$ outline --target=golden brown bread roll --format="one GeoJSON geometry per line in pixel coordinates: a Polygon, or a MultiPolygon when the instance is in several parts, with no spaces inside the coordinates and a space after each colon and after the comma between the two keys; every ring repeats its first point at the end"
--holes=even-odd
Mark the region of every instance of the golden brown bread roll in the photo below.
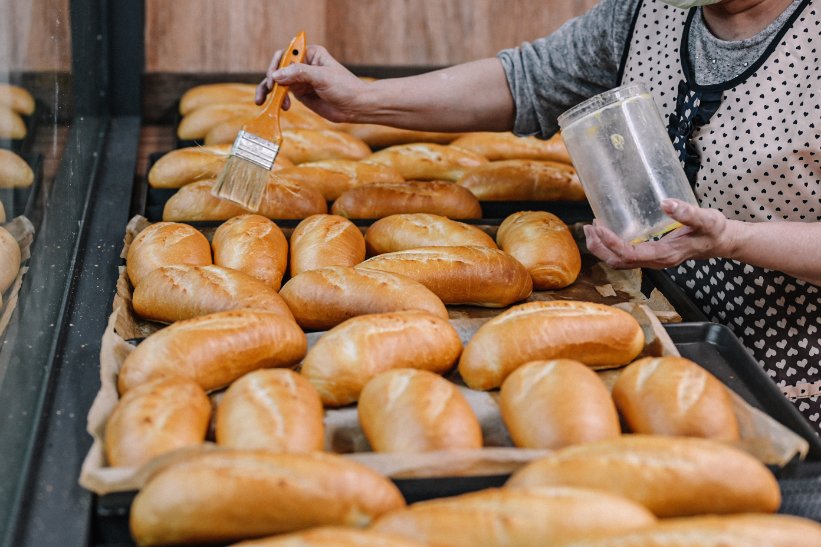
{"type": "Polygon", "coordinates": [[[419,368],[442,374],[450,369],[457,360],[462,348],[459,336],[447,320],[425,312],[413,311],[361,315],[345,321],[322,336],[304,359],[301,371],[319,392],[325,406],[340,406],[355,402],[367,381],[380,372],[396,368],[419,368]]]}
{"type": "Polygon", "coordinates": [[[256,88],[256,84],[237,83],[230,82],[226,83],[220,83],[200,85],[191,88],[186,91],[180,99],[179,108],[180,114],[185,115],[197,109],[207,105],[218,103],[246,103],[250,104],[254,103],[256,88]]]}
{"type": "Polygon", "coordinates": [[[34,180],[34,173],[30,166],[22,158],[12,151],[0,149],[0,188],[14,188],[31,186],[34,180]]]}
{"type": "Polygon", "coordinates": [[[236,310],[211,314],[175,323],[146,338],[125,360],[119,373],[118,387],[121,394],[138,385],[156,378],[177,375],[192,379],[207,391],[224,386],[247,373],[260,368],[285,367],[295,365],[305,354],[308,345],[305,335],[293,320],[274,313],[252,310],[236,310]]]}
{"type": "Polygon", "coordinates": [[[499,227],[496,238],[500,248],[514,257],[527,268],[533,280],[534,290],[547,290],[564,288],[575,282],[581,270],[581,257],[579,249],[573,236],[565,223],[555,215],[542,211],[524,211],[508,216],[499,227]]]}
{"type": "Polygon", "coordinates": [[[697,364],[684,358],[669,356],[660,358],[643,358],[631,364],[623,370],[613,388],[613,398],[628,427],[635,433],[713,438],[719,440],[739,440],[739,428],[728,389],[715,377],[697,364]]]}
{"type": "Polygon", "coordinates": [[[237,380],[228,388],[217,409],[216,420],[216,440],[218,444],[231,448],[251,450],[257,449],[288,453],[321,451],[324,443],[323,407],[318,393],[304,377],[289,369],[263,369],[251,372],[237,380]]]}
{"type": "Polygon", "coordinates": [[[19,245],[16,239],[4,228],[0,226],[0,296],[8,289],[17,277],[20,268],[21,258],[21,253],[19,245]]]}
{"type": "Polygon", "coordinates": [[[426,286],[446,304],[465,304],[489,307],[503,307],[527,298],[532,293],[532,281],[525,268],[511,256],[497,249],[474,246],[424,247],[379,255],[369,259],[359,265],[356,269],[368,269],[392,272],[412,278],[426,286]]]}
{"type": "Polygon", "coordinates": [[[212,128],[218,124],[239,117],[252,118],[260,112],[261,107],[253,103],[226,102],[206,104],[188,113],[181,119],[177,129],[177,138],[184,140],[202,140],[212,128]]]}
{"type": "Polygon", "coordinates": [[[27,130],[24,120],[17,112],[5,106],[0,105],[0,138],[5,139],[13,139],[17,140],[25,138],[27,130]]]}
{"type": "MultiPolygon", "coordinates": [[[[196,182],[184,186],[166,202],[163,213],[163,219],[167,221],[222,221],[252,212],[229,200],[216,197],[212,194],[213,180],[196,182]]],[[[258,214],[271,219],[302,219],[314,214],[326,213],[327,203],[320,193],[314,189],[294,184],[272,173],[262,198],[258,214]]]]}
{"type": "Polygon", "coordinates": [[[432,292],[423,285],[407,277],[386,272],[345,267],[327,267],[302,273],[290,279],[283,287],[280,294],[294,314],[297,322],[304,329],[327,330],[352,317],[369,314],[411,310],[423,311],[447,319],[448,313],[442,301],[432,292]]]}
{"type": "Polygon", "coordinates": [[[136,288],[144,277],[159,267],[174,265],[206,266],[212,263],[210,244],[205,236],[197,230],[189,225],[167,222],[160,222],[149,226],[140,232],[131,243],[127,255],[127,275],[132,283],[136,288]]]}
{"type": "Polygon", "coordinates": [[[460,179],[466,171],[479,165],[487,163],[487,159],[480,155],[460,148],[430,143],[414,143],[410,144],[393,146],[377,152],[367,158],[368,162],[383,164],[393,166],[406,180],[445,180],[454,182],[460,179]]]}
{"type": "Polygon", "coordinates": [[[360,394],[357,408],[360,423],[372,449],[376,452],[404,452],[408,453],[444,450],[462,450],[481,449],[483,441],[481,428],[474,412],[456,385],[436,374],[423,370],[404,368],[391,370],[378,374],[368,381],[360,394]]]}
{"type": "Polygon", "coordinates": [[[545,140],[534,137],[519,137],[510,132],[476,132],[468,133],[452,142],[452,146],[463,148],[483,156],[492,161],[515,159],[528,159],[554,161],[571,164],[571,160],[560,134],[557,133],[549,139],[545,140]]]}
{"type": "Polygon", "coordinates": [[[241,309],[254,309],[270,312],[294,319],[287,305],[273,287],[242,272],[214,265],[204,266],[177,265],[158,268],[144,277],[134,290],[132,300],[134,311],[144,319],[169,323],[218,312],[241,309]]]}
{"type": "Polygon", "coordinates": [[[33,113],[35,109],[35,101],[33,97],[27,90],[22,87],[5,83],[0,83],[0,106],[7,107],[16,112],[23,115],[29,115],[33,113]]]}
{"type": "Polygon", "coordinates": [[[371,147],[377,149],[398,145],[417,143],[433,143],[445,145],[460,137],[463,133],[430,132],[402,129],[376,124],[365,124],[344,123],[336,125],[337,130],[344,131],[361,139],[371,147]]]}
{"type": "Polygon", "coordinates": [[[364,527],[380,515],[405,506],[399,491],[391,481],[366,467],[336,455],[321,453],[299,454],[280,454],[262,451],[221,450],[198,455],[164,468],[150,479],[134,500],[130,516],[130,528],[135,541],[141,545],[161,545],[183,543],[223,543],[234,540],[301,530],[317,526],[332,525],[364,527]]]}
{"type": "Polygon", "coordinates": [[[421,213],[391,215],[381,219],[371,225],[365,233],[366,248],[369,255],[373,255],[432,246],[482,246],[492,248],[497,248],[493,238],[477,227],[451,220],[443,216],[421,213]]]}
{"type": "Polygon", "coordinates": [[[6,217],[5,208],[1,200],[0,203],[0,224],[6,222],[6,217]]]}
{"type": "Polygon", "coordinates": [[[287,267],[288,253],[288,243],[284,235],[277,225],[270,220],[260,215],[241,215],[228,220],[217,229],[212,239],[215,264],[243,272],[265,283],[274,289],[279,290],[287,267]]]}
{"type": "Polygon", "coordinates": [[[345,192],[333,203],[332,213],[351,218],[377,219],[396,214],[409,213],[429,213],[459,219],[480,218],[482,214],[481,207],[477,199],[467,190],[452,183],[440,181],[408,181],[400,183],[378,183],[357,187],[345,192]]]}
{"type": "Polygon", "coordinates": [[[777,511],[780,503],[779,485],[770,471],[761,463],[747,453],[716,441],[696,438],[626,435],[618,439],[573,446],[559,450],[516,471],[508,482],[506,487],[561,486],[586,487],[604,490],[626,497],[643,505],[659,517],[756,512],[769,513],[777,511]]]}
{"type": "Polygon", "coordinates": [[[533,160],[504,160],[492,162],[470,169],[456,183],[469,189],[480,201],[584,201],[586,196],[575,170],[571,165],[556,162],[533,160]]]}
{"type": "Polygon", "coordinates": [[[363,261],[365,257],[365,242],[361,231],[350,221],[339,215],[314,215],[303,220],[292,232],[290,240],[290,273],[292,277],[308,271],[331,266],[346,266],[351,267],[363,261]]]}
{"type": "Polygon", "coordinates": [[[233,144],[241,129],[255,118],[252,116],[247,116],[241,115],[223,121],[212,126],[205,135],[203,143],[207,146],[233,144]]]}
{"type": "Polygon", "coordinates": [[[201,387],[191,380],[172,376],[145,383],[129,391],[118,402],[105,426],[104,447],[109,465],[113,467],[138,467],[159,455],[181,448],[199,445],[205,441],[211,413],[211,402],[201,387]]]}
{"type": "Polygon", "coordinates": [[[310,529],[306,531],[238,543],[235,547],[387,547],[424,547],[424,544],[406,539],[393,535],[380,533],[372,531],[346,527],[327,526],[310,529]]]}
{"type": "Polygon", "coordinates": [[[283,139],[280,151],[296,164],[337,159],[360,160],[366,158],[371,154],[371,150],[363,141],[343,132],[326,129],[319,130],[309,129],[282,129],[283,139]]]}
{"type": "Polygon", "coordinates": [[[450,547],[497,546],[531,546],[553,545],[585,537],[596,537],[641,528],[654,524],[655,519],[645,508],[624,498],[603,492],[576,488],[540,488],[518,489],[492,488],[463,495],[426,501],[387,514],[378,519],[371,528],[376,531],[395,534],[433,545],[450,547]]]}
{"type": "MultiPolygon", "coordinates": [[[[307,109],[302,110],[292,108],[287,111],[280,111],[280,129],[311,129],[316,130],[333,129],[332,124],[307,109]]],[[[255,117],[241,115],[216,124],[209,129],[205,136],[205,145],[233,143],[242,127],[252,121],[255,117]]],[[[298,101],[293,100],[292,104],[298,101]]]]}
{"type": "Polygon", "coordinates": [[[568,359],[560,359],[548,361],[534,361],[521,366],[509,375],[502,385],[499,402],[502,417],[516,447],[554,449],[571,445],[617,438],[621,432],[617,411],[606,386],[596,373],[580,362],[568,359]]]}
{"type": "Polygon", "coordinates": [[[530,361],[564,358],[576,359],[595,369],[615,368],[631,361],[644,349],[644,336],[640,325],[629,313],[606,305],[574,301],[533,301],[513,307],[482,325],[467,345],[459,363],[460,374],[470,388],[487,390],[499,387],[508,375],[520,366],[530,361]]]}
{"type": "Polygon", "coordinates": [[[302,164],[282,171],[280,174],[292,181],[315,188],[322,193],[326,200],[333,201],[346,191],[359,186],[375,183],[399,183],[404,182],[403,178],[393,167],[361,161],[347,160],[328,160],[302,164]]]}

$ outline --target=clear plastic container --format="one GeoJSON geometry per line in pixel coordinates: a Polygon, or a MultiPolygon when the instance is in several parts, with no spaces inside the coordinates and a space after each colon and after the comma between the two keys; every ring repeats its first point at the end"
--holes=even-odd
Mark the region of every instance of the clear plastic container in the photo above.
{"type": "Polygon", "coordinates": [[[681,226],[662,211],[660,204],[663,199],[674,198],[696,205],[696,200],[651,94],[640,83],[617,88],[593,97],[562,114],[558,120],[562,130],[562,136],[596,218],[624,240],[635,243],[659,236],[681,226]]]}

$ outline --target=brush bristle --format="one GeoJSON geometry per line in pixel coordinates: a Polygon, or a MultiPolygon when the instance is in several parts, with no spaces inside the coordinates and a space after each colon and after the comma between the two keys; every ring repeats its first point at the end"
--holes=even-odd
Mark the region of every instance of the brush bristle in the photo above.
{"type": "Polygon", "coordinates": [[[269,171],[255,164],[232,155],[228,159],[211,192],[217,197],[230,200],[253,212],[258,211],[269,178],[269,171]]]}

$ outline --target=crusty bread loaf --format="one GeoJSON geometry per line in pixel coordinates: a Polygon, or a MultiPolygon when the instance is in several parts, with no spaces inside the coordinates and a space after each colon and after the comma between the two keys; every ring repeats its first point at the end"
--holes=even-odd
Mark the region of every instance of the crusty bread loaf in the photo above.
{"type": "Polygon", "coordinates": [[[454,246],[450,247],[424,247],[379,255],[362,262],[357,268],[385,271],[407,276],[423,284],[434,293],[446,304],[467,304],[488,307],[503,307],[527,298],[532,293],[532,281],[526,269],[511,256],[497,249],[474,246],[454,246]]]}
{"type": "Polygon", "coordinates": [[[25,89],[19,86],[5,83],[0,83],[0,106],[6,107],[22,115],[29,115],[33,113],[35,109],[35,101],[32,95],[25,89]]]}
{"type": "Polygon", "coordinates": [[[144,277],[134,290],[132,300],[134,311],[144,319],[169,323],[218,312],[241,309],[253,309],[267,311],[294,319],[283,298],[271,286],[240,271],[213,265],[205,266],[178,265],[158,268],[144,277]]]}
{"type": "Polygon", "coordinates": [[[546,140],[535,137],[519,137],[510,132],[475,132],[468,133],[452,142],[453,146],[466,149],[483,156],[492,161],[515,159],[530,159],[562,162],[570,164],[571,160],[560,134],[558,133],[546,140]]]}
{"type": "Polygon", "coordinates": [[[121,394],[138,385],[156,378],[179,375],[192,379],[207,391],[227,385],[248,372],[261,368],[294,366],[305,354],[308,345],[305,335],[293,320],[278,314],[253,310],[235,310],[211,314],[175,323],[146,338],[125,360],[119,373],[118,386],[121,394]]]}
{"type": "Polygon", "coordinates": [[[507,376],[517,368],[530,361],[563,358],[572,358],[596,369],[614,368],[631,362],[644,348],[644,336],[640,325],[629,313],[606,305],[574,301],[535,301],[513,307],[482,325],[467,345],[459,363],[459,371],[467,385],[475,389],[492,389],[500,386],[507,376]]]}
{"type": "Polygon", "coordinates": [[[207,105],[218,103],[253,103],[255,98],[256,86],[253,84],[226,82],[228,83],[220,83],[200,85],[191,88],[186,91],[180,99],[179,108],[180,114],[185,115],[197,109],[207,105]]]}
{"type": "Polygon", "coordinates": [[[352,317],[369,314],[413,310],[423,311],[447,319],[448,313],[442,301],[432,292],[423,285],[405,276],[381,271],[340,267],[327,267],[302,273],[291,278],[281,289],[280,294],[294,314],[297,323],[304,329],[327,330],[352,317]]]}
{"type": "Polygon", "coordinates": [[[447,547],[556,545],[562,542],[587,537],[594,537],[636,529],[652,525],[656,520],[645,508],[624,498],[603,492],[576,488],[541,488],[519,489],[492,488],[463,495],[426,501],[384,515],[375,522],[372,529],[379,532],[391,533],[428,544],[447,547]]]}
{"type": "Polygon", "coordinates": [[[756,512],[768,513],[777,511],[780,503],[780,491],[776,479],[764,465],[747,453],[716,441],[696,438],[626,435],[618,439],[563,448],[545,458],[533,462],[515,472],[507,483],[508,487],[555,486],[586,487],[609,491],[640,503],[659,517],[756,512]]]}
{"type": "Polygon", "coordinates": [[[0,149],[0,188],[14,188],[31,186],[34,180],[34,174],[32,169],[22,158],[12,151],[0,149]]]}
{"type": "MultiPolygon", "coordinates": [[[[212,194],[213,180],[196,182],[184,186],[166,202],[163,213],[163,219],[169,221],[221,221],[252,212],[229,200],[218,198],[212,194]]],[[[302,219],[314,214],[326,213],[327,203],[320,193],[312,188],[299,186],[271,173],[258,213],[270,219],[302,219]]]]}
{"type": "Polygon", "coordinates": [[[149,226],[140,232],[131,243],[127,255],[127,275],[134,286],[138,286],[142,279],[154,270],[160,267],[174,265],[182,265],[203,266],[212,264],[210,244],[205,236],[197,230],[189,225],[167,222],[160,222],[149,226]]]}
{"type": "Polygon", "coordinates": [[[281,150],[286,156],[296,164],[319,161],[340,159],[359,160],[366,158],[371,154],[371,150],[363,141],[344,132],[327,129],[320,130],[308,129],[282,129],[283,139],[281,150]]]}
{"type": "Polygon", "coordinates": [[[292,277],[308,271],[331,266],[346,266],[351,267],[363,261],[365,257],[365,242],[361,231],[350,221],[340,216],[322,214],[309,217],[300,222],[291,234],[290,243],[290,273],[292,277]]]}
{"type": "Polygon", "coordinates": [[[481,427],[472,409],[455,384],[430,371],[404,368],[386,371],[374,376],[363,388],[358,401],[358,411],[359,421],[372,449],[376,452],[425,452],[443,450],[460,450],[481,449],[483,443],[481,427]]]}
{"type": "Polygon", "coordinates": [[[447,320],[425,312],[413,311],[361,315],[345,321],[322,336],[304,359],[301,371],[318,390],[325,406],[340,406],[355,402],[365,384],[377,373],[396,368],[419,368],[442,374],[453,367],[463,347],[457,333],[447,320]]]}
{"type": "Polygon", "coordinates": [[[184,140],[199,140],[204,138],[215,125],[239,117],[252,118],[259,113],[261,108],[252,102],[248,103],[226,102],[228,103],[214,103],[204,105],[188,113],[181,119],[177,129],[178,138],[184,140]]]}
{"type": "Polygon", "coordinates": [[[259,449],[277,452],[302,452],[321,451],[324,443],[323,407],[319,395],[310,383],[301,375],[289,369],[261,369],[249,373],[237,380],[228,388],[217,409],[216,420],[216,440],[218,444],[231,448],[252,450],[259,449]]]}
{"type": "Polygon", "coordinates": [[[460,179],[467,170],[488,162],[485,157],[465,149],[430,143],[413,143],[404,145],[396,145],[377,152],[370,156],[366,161],[393,166],[406,180],[445,180],[454,182],[460,179]]]}
{"type": "Polygon", "coordinates": [[[279,290],[287,267],[288,253],[288,243],[284,235],[277,225],[270,220],[260,215],[241,215],[225,222],[216,231],[212,239],[215,264],[243,272],[265,283],[274,289],[279,290]]]}
{"type": "Polygon", "coordinates": [[[369,255],[373,255],[432,246],[480,246],[496,248],[493,238],[477,227],[451,220],[442,216],[422,213],[392,215],[381,219],[371,225],[365,233],[366,248],[369,255]]]}
{"type": "Polygon", "coordinates": [[[396,170],[389,166],[361,161],[347,160],[328,160],[303,164],[287,169],[280,173],[283,177],[303,185],[311,186],[321,192],[326,200],[333,201],[346,191],[359,186],[375,183],[397,183],[404,182],[403,178],[396,170]]]}
{"type": "Polygon", "coordinates": [[[201,387],[191,380],[172,376],[145,383],[131,390],[120,399],[105,426],[104,447],[108,464],[113,467],[139,467],[157,456],[180,448],[198,445],[204,442],[208,428],[211,412],[211,402],[201,387]]]}
{"type": "Polygon", "coordinates": [[[555,201],[559,200],[574,201],[584,201],[586,196],[575,170],[571,165],[557,162],[534,160],[505,160],[492,162],[470,169],[456,183],[467,188],[481,201],[555,201]]]}
{"type": "Polygon", "coordinates": [[[294,531],[325,525],[338,525],[363,527],[382,514],[403,507],[404,501],[397,487],[386,478],[362,465],[336,455],[320,453],[300,454],[280,454],[263,451],[220,450],[195,456],[165,468],[151,478],[133,501],[130,517],[131,533],[139,545],[162,545],[184,543],[224,543],[228,541],[294,531]]]}
{"type": "Polygon", "coordinates": [[[27,133],[27,129],[24,121],[20,114],[8,107],[0,105],[0,138],[5,139],[13,139],[17,140],[25,138],[27,133]]]}
{"type": "Polygon", "coordinates": [[[8,289],[17,277],[20,268],[21,260],[21,253],[19,245],[16,239],[4,228],[0,226],[0,296],[8,289]]]}
{"type": "MultiPolygon", "coordinates": [[[[241,129],[255,118],[252,116],[239,115],[213,125],[206,133],[204,139],[204,144],[208,146],[232,144],[236,139],[241,129]]],[[[285,155],[277,154],[278,158],[285,155]]]]}
{"type": "MultiPolygon", "coordinates": [[[[287,111],[280,111],[280,129],[311,129],[316,130],[333,129],[332,124],[307,109],[302,110],[292,108],[287,111]]],[[[253,116],[241,115],[213,125],[206,134],[204,141],[206,145],[216,144],[233,143],[242,127],[254,120],[253,116]]],[[[299,102],[292,99],[292,104],[299,102]]]]}
{"type": "Polygon", "coordinates": [[[425,547],[423,544],[393,535],[347,527],[329,526],[313,528],[307,531],[275,536],[258,540],[252,540],[239,543],[235,547],[387,547],[425,547]]]}
{"type": "Polygon", "coordinates": [[[738,440],[739,428],[728,389],[710,373],[692,361],[679,357],[669,356],[658,358],[644,358],[633,363],[623,370],[613,388],[613,398],[628,427],[635,433],[703,437],[721,440],[738,440]]]}
{"type": "Polygon", "coordinates": [[[521,366],[509,375],[502,385],[499,402],[502,418],[515,445],[524,448],[556,449],[571,445],[616,438],[621,434],[618,414],[606,386],[596,373],[580,362],[568,359],[560,359],[548,361],[534,361],[521,366]]]}
{"type": "Polygon", "coordinates": [[[533,280],[534,290],[548,290],[564,288],[575,282],[581,270],[581,257],[579,249],[573,236],[565,223],[555,215],[542,211],[526,211],[515,213],[507,217],[500,226],[496,237],[500,248],[514,257],[526,267],[533,280]]]}
{"type": "Polygon", "coordinates": [[[451,183],[440,181],[409,181],[400,183],[378,183],[357,187],[345,192],[333,203],[332,212],[350,218],[360,218],[377,219],[396,214],[411,213],[428,213],[459,219],[480,218],[482,213],[480,203],[467,189],[451,183]]]}
{"type": "Polygon", "coordinates": [[[459,133],[430,132],[410,130],[375,124],[344,124],[336,124],[337,130],[344,131],[361,139],[374,149],[379,149],[397,145],[416,143],[425,143],[448,144],[463,134],[459,133]]]}

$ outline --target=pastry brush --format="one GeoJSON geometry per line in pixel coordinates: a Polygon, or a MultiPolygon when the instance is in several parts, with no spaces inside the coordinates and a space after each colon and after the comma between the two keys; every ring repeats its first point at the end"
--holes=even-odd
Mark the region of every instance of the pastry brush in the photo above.
{"type": "MultiPolygon", "coordinates": [[[[252,211],[258,210],[269,179],[269,175],[278,154],[282,140],[279,117],[281,108],[288,91],[288,87],[275,84],[259,115],[243,127],[235,140],[229,157],[212,190],[215,196],[231,200],[252,211]]],[[[304,58],[306,46],[305,32],[300,32],[291,42],[283,54],[278,67],[282,68],[291,64],[301,62],[304,58]]]]}

